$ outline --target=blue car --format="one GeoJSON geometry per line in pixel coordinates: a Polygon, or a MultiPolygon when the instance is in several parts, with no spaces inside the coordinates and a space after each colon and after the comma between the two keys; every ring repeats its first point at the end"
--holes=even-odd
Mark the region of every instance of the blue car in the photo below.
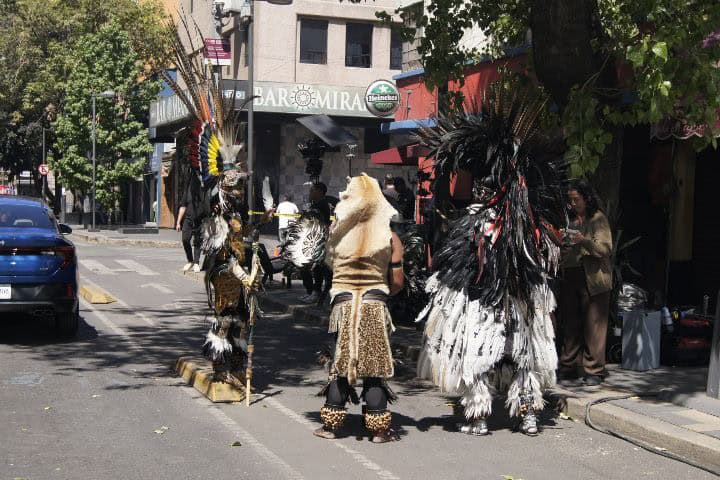
{"type": "Polygon", "coordinates": [[[0,318],[10,318],[12,314],[23,313],[38,317],[54,316],[57,333],[63,336],[72,336],[77,332],[79,319],[78,296],[78,269],[75,245],[63,236],[72,232],[71,228],[56,221],[51,209],[39,199],[26,197],[0,196],[0,318]]]}

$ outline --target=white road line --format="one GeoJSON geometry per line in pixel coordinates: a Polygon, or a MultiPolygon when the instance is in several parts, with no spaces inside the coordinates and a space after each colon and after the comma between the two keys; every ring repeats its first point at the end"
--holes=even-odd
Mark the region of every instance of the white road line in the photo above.
{"type": "MultiPolygon", "coordinates": [[[[260,456],[264,458],[267,462],[275,466],[283,472],[286,478],[294,480],[304,480],[304,477],[258,440],[217,407],[211,404],[203,397],[195,395],[195,390],[188,387],[181,387],[181,390],[190,396],[198,403],[203,406],[208,407],[208,411],[224,426],[240,439],[244,445],[247,445],[255,449],[260,456]]],[[[142,350],[144,349],[126,332],[119,326],[110,320],[103,312],[96,309],[90,304],[83,299],[81,299],[84,309],[92,312],[95,317],[97,318],[117,335],[122,337],[133,349],[142,350]]],[[[118,303],[122,302],[118,299],[118,303]]]]}
{"type": "Polygon", "coordinates": [[[155,283],[147,283],[149,284],[144,284],[139,287],[144,289],[148,287],[153,288],[163,293],[169,294],[173,294],[174,292],[173,290],[167,287],[167,285],[155,283]]]}
{"type": "MultiPolygon", "coordinates": [[[[129,311],[132,311],[134,316],[138,317],[152,327],[156,327],[157,323],[152,319],[140,312],[135,311],[134,308],[129,305],[125,302],[120,299],[117,295],[113,294],[112,295],[116,300],[115,304],[119,305],[129,311]]],[[[103,290],[107,290],[95,283],[88,279],[83,277],[80,283],[86,283],[98,289],[103,290]]],[[[97,312],[100,312],[94,308],[90,309],[97,312]]]]}
{"type": "Polygon", "coordinates": [[[111,269],[98,261],[90,259],[80,259],[79,261],[82,266],[95,273],[103,275],[116,275],[116,272],[111,269]]]}
{"type": "Polygon", "coordinates": [[[133,260],[127,259],[116,259],[115,261],[120,264],[129,269],[141,275],[146,276],[156,276],[160,274],[139,263],[133,260]]]}
{"type": "MultiPolygon", "coordinates": [[[[344,451],[354,458],[360,464],[367,469],[377,474],[378,477],[387,480],[399,480],[399,477],[369,459],[361,453],[345,445],[339,441],[326,442],[344,451]]],[[[286,416],[298,423],[306,427],[312,432],[318,427],[314,423],[284,405],[273,397],[267,397],[261,400],[271,405],[286,416]]]]}

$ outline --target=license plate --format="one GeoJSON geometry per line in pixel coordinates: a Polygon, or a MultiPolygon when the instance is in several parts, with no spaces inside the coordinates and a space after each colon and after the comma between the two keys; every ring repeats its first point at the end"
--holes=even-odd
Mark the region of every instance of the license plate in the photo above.
{"type": "Polygon", "coordinates": [[[0,285],[0,300],[7,300],[11,299],[11,286],[9,285],[0,285]]]}

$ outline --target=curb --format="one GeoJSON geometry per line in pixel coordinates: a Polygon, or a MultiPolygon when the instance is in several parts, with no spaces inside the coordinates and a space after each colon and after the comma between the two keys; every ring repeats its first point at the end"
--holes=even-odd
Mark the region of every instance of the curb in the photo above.
{"type": "MultiPolygon", "coordinates": [[[[667,451],[693,462],[713,471],[716,475],[720,475],[720,440],[646,416],[610,403],[593,405],[590,410],[592,422],[599,428],[615,432],[644,444],[660,453],[667,451]]],[[[552,392],[566,399],[566,413],[571,417],[579,421],[586,422],[586,409],[588,404],[594,400],[606,397],[623,395],[623,392],[605,390],[595,393],[590,397],[580,398],[573,392],[556,387],[552,392]]]]}
{"type": "Polygon", "coordinates": [[[208,360],[194,357],[180,357],[177,361],[175,367],[175,371],[185,382],[214,403],[225,403],[240,402],[245,400],[245,392],[241,391],[226,383],[214,381],[214,375],[212,366],[208,360]]]}
{"type": "Polygon", "coordinates": [[[103,235],[95,235],[87,233],[78,232],[74,232],[69,235],[72,239],[78,239],[86,243],[105,245],[130,246],[136,246],[154,248],[182,248],[182,242],[178,241],[153,240],[135,239],[122,239],[110,238],[103,235]]]}
{"type": "Polygon", "coordinates": [[[82,285],[80,289],[79,294],[88,302],[92,304],[107,304],[111,303],[116,302],[116,299],[111,295],[103,290],[93,286],[87,285],[82,285]]]}

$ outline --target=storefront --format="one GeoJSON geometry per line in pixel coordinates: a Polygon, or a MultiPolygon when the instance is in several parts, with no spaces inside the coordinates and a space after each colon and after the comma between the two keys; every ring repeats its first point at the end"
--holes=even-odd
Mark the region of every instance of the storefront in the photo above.
{"type": "MultiPolygon", "coordinates": [[[[371,162],[371,153],[388,148],[389,138],[381,133],[380,128],[386,120],[375,117],[367,110],[364,100],[365,89],[357,87],[346,87],[268,82],[255,82],[254,92],[258,97],[254,104],[255,181],[260,182],[267,175],[270,179],[274,196],[277,200],[281,194],[289,194],[300,207],[307,202],[308,187],[305,161],[298,151],[298,144],[314,137],[313,133],[296,121],[300,117],[317,114],[326,114],[358,140],[353,148],[341,147],[328,149],[322,158],[323,168],[320,180],[328,185],[328,194],[335,196],[344,189],[346,177],[364,172],[379,179],[387,174],[407,176],[412,167],[377,165],[371,162]]],[[[189,118],[187,109],[176,96],[170,96],[153,103],[150,110],[150,124],[155,130],[155,138],[167,140],[174,137],[189,118]]],[[[171,189],[178,194],[175,183],[179,182],[172,170],[164,177],[165,203],[169,211],[176,211],[172,206],[178,202],[168,198],[167,192],[171,189]]],[[[237,105],[244,100],[244,81],[228,82],[227,95],[235,95],[237,105]]],[[[162,226],[172,226],[166,221],[161,216],[162,226]]],[[[175,152],[182,150],[179,145],[175,152]]]]}

